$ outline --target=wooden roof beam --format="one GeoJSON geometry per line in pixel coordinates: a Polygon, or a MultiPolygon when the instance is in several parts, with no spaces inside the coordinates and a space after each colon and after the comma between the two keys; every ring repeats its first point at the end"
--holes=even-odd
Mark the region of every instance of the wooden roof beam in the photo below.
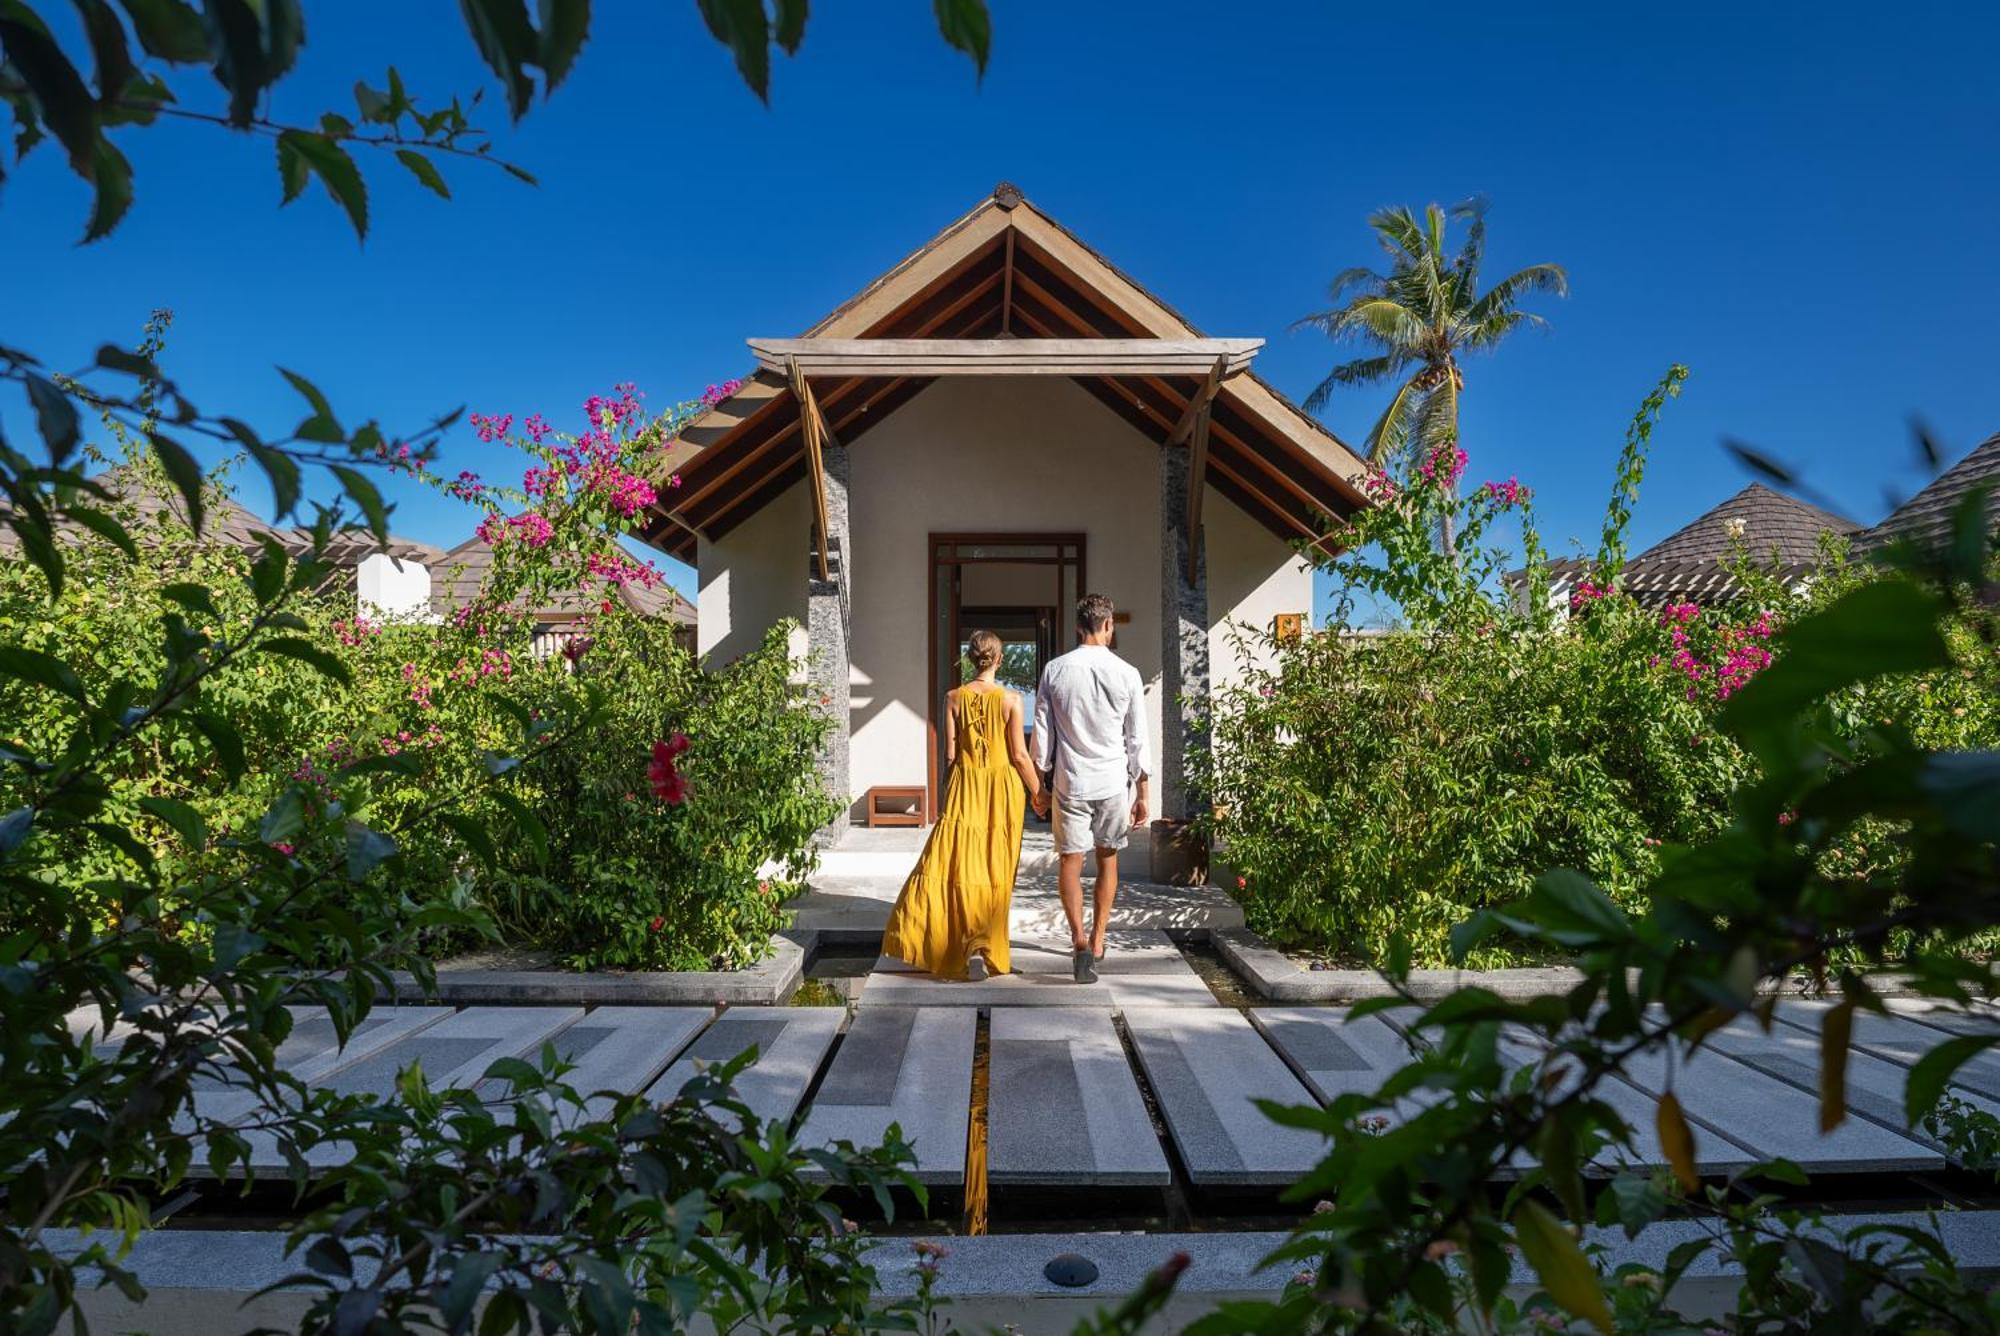
{"type": "MultiPolygon", "coordinates": [[[[1190,450],[1187,478],[1186,514],[1187,576],[1190,587],[1196,581],[1202,542],[1202,506],[1206,483],[1209,454],[1210,406],[1223,381],[1227,364],[1226,359],[1218,357],[1201,389],[1190,403],[1186,420],[1190,450]]],[[[1181,434],[1181,427],[1177,425],[1168,447],[1176,445],[1181,434]]]]}
{"type": "Polygon", "coordinates": [[[1036,339],[751,339],[748,343],[764,368],[789,374],[792,366],[805,376],[1096,375],[1143,377],[1204,375],[1219,358],[1230,375],[1246,369],[1263,343],[1261,339],[1070,338],[1036,339]]]}
{"type": "Polygon", "coordinates": [[[799,404],[802,435],[806,446],[813,497],[819,578],[823,582],[831,579],[830,565],[828,501],[824,461],[824,446],[839,444],[832,437],[805,375],[796,362],[788,358],[785,368],[793,393],[799,404]]]}

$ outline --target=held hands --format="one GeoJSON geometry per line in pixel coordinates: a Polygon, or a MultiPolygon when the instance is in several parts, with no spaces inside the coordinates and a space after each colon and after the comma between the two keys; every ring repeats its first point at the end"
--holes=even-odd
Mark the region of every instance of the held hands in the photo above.
{"type": "Polygon", "coordinates": [[[1051,805],[1047,787],[1042,787],[1031,797],[1030,802],[1033,809],[1038,818],[1044,819],[1048,817],[1051,805]]]}

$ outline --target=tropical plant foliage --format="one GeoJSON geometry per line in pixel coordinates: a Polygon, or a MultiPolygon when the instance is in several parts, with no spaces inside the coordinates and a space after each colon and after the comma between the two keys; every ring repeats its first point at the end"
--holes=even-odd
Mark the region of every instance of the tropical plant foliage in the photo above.
{"type": "MultiPolygon", "coordinates": [[[[448,199],[451,192],[439,164],[446,159],[491,160],[491,138],[467,117],[480,96],[424,109],[390,65],[381,84],[356,83],[353,109],[328,109],[316,118],[278,119],[268,111],[268,94],[292,71],[308,38],[304,0],[92,0],[78,5],[81,31],[73,54],[29,0],[5,0],[0,7],[0,99],[14,116],[16,161],[46,139],[54,139],[76,174],[92,185],[94,201],[84,240],[97,240],[115,229],[134,201],[133,169],[113,137],[169,119],[213,124],[272,138],[285,202],[290,203],[315,178],[346,213],[358,236],[368,231],[367,189],[354,149],[390,154],[425,187],[448,199]],[[198,69],[220,87],[224,105],[208,110],[192,94],[208,83],[181,77],[198,69]]],[[[466,0],[460,7],[468,35],[499,82],[510,114],[516,121],[566,80],[591,33],[592,0],[543,0],[532,14],[526,0],[466,0]]],[[[772,50],[796,55],[806,33],[807,0],[695,0],[709,32],[733,54],[738,72],[760,99],[768,99],[772,50]]],[[[985,72],[992,26],[984,0],[935,0],[939,34],[985,72]]],[[[534,177],[515,164],[501,163],[509,173],[531,183],[534,177]]]]}

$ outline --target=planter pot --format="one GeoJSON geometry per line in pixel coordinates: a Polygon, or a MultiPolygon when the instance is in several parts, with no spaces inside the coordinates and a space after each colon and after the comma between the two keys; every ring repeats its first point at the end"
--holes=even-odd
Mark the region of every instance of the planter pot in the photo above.
{"type": "Polygon", "coordinates": [[[1150,829],[1150,876],[1155,882],[1183,886],[1207,885],[1209,881],[1210,845],[1206,838],[1197,834],[1186,819],[1163,819],[1152,821],[1150,829]]]}

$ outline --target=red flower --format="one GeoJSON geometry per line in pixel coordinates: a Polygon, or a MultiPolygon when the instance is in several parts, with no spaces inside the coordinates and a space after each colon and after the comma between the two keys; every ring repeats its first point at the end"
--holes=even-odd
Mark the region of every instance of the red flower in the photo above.
{"type": "Polygon", "coordinates": [[[664,917],[656,915],[650,920],[649,925],[650,931],[657,932],[661,931],[664,925],[664,917]]]}
{"type": "Polygon", "coordinates": [[[652,746],[652,756],[648,766],[648,778],[656,798],[671,805],[677,805],[687,800],[688,785],[675,767],[675,758],[687,750],[689,741],[685,734],[677,732],[669,740],[655,740],[652,746]]]}

